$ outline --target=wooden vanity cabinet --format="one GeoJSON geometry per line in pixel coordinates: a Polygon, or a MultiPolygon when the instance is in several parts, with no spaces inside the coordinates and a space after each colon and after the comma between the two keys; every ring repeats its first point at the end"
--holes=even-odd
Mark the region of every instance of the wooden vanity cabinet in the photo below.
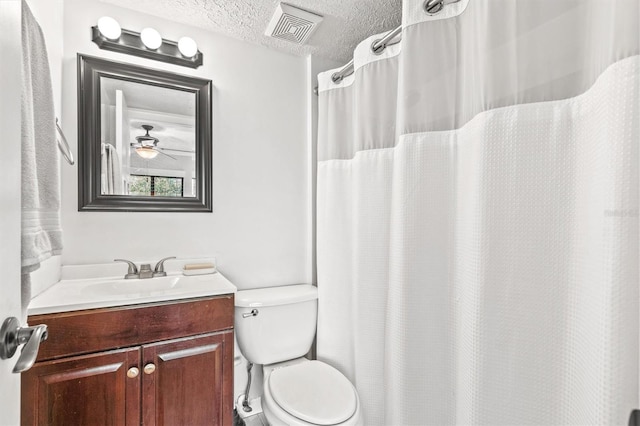
{"type": "MultiPolygon", "coordinates": [[[[217,333],[190,338],[176,340],[143,346],[142,356],[143,362],[143,425],[224,425],[233,423],[231,418],[225,419],[223,408],[224,378],[219,372],[223,371],[224,354],[223,350],[227,334],[217,333]],[[147,367],[156,371],[148,374],[147,367]]],[[[227,412],[231,416],[233,407],[231,406],[227,412]]],[[[233,339],[229,346],[233,349],[233,339]]]]}
{"type": "Polygon", "coordinates": [[[30,316],[29,324],[48,324],[50,338],[42,344],[36,365],[22,375],[22,425],[29,425],[233,425],[233,294],[179,301],[30,316]]]}

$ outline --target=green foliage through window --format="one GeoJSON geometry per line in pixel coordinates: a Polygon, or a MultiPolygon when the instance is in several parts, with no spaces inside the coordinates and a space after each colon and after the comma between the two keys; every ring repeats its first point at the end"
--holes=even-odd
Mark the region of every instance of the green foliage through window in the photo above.
{"type": "Polygon", "coordinates": [[[152,196],[175,197],[183,197],[183,178],[179,177],[169,177],[140,175],[131,175],[129,185],[129,194],[135,196],[152,196]]]}

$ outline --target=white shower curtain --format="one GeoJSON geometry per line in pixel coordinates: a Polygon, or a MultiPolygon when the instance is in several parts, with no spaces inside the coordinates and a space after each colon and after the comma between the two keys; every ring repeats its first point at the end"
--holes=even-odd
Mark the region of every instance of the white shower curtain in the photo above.
{"type": "Polygon", "coordinates": [[[639,0],[461,0],[432,17],[423,12],[423,1],[404,0],[402,42],[389,47],[379,56],[369,52],[376,35],[360,44],[355,53],[355,73],[336,85],[331,80],[332,71],[319,75],[317,255],[319,297],[318,358],[339,368],[357,387],[366,425],[479,424],[483,425],[626,424],[632,409],[639,408],[639,231],[638,227],[639,157],[639,0]]]}

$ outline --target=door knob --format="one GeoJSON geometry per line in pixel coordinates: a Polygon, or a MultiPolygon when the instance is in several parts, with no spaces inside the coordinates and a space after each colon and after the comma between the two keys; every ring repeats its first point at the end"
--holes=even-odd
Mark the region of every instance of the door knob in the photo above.
{"type": "Polygon", "coordinates": [[[148,375],[153,373],[156,369],[156,366],[152,363],[148,363],[150,364],[145,365],[144,369],[144,373],[148,375]]]}
{"type": "Polygon", "coordinates": [[[132,378],[134,378],[138,376],[139,374],[139,369],[136,367],[132,367],[128,369],[127,373],[127,377],[132,378]]]}
{"type": "Polygon", "coordinates": [[[20,373],[27,370],[32,367],[35,362],[38,352],[40,343],[48,338],[47,326],[43,324],[31,327],[21,327],[17,318],[12,317],[5,319],[0,329],[0,359],[7,359],[13,357],[19,345],[24,345],[19,358],[13,370],[13,373],[20,373]]]}

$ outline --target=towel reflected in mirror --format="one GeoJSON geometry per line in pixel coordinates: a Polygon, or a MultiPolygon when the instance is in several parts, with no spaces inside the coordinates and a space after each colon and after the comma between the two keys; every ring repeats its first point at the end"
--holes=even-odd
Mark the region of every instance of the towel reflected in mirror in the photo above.
{"type": "Polygon", "coordinates": [[[102,195],[123,195],[123,186],[121,169],[119,156],[115,147],[108,143],[101,143],[101,189],[102,195]]]}

